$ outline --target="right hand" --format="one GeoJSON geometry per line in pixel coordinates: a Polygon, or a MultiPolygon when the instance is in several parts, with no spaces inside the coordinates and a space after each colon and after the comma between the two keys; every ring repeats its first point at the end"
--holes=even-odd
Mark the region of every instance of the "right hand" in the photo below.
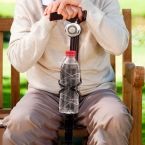
{"type": "Polygon", "coordinates": [[[66,6],[62,11],[60,14],[63,15],[63,19],[67,20],[65,19],[70,19],[76,17],[77,15],[79,19],[82,20],[82,14],[83,16],[82,9],[79,7],[78,7],[70,5],[66,5],[66,6]]]}
{"type": "Polygon", "coordinates": [[[62,15],[64,20],[73,18],[77,16],[78,16],[78,17],[81,21],[82,17],[82,9],[80,7],[72,5],[65,5],[64,9],[61,11],[61,13],[58,12],[58,6],[59,8],[58,3],[59,2],[55,1],[51,3],[46,7],[46,8],[44,12],[44,15],[49,16],[50,16],[50,13],[56,12],[60,14],[62,15]]]}

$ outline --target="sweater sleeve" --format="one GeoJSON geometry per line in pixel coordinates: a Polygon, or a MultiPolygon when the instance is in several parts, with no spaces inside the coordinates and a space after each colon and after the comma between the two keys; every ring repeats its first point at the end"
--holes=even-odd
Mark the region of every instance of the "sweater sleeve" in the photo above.
{"type": "Polygon", "coordinates": [[[83,9],[87,10],[87,21],[88,27],[89,27],[97,42],[108,52],[115,55],[119,55],[124,52],[127,47],[129,38],[129,34],[127,29],[126,28],[122,15],[120,13],[120,9],[119,5],[118,0],[100,0],[96,1],[99,2],[95,4],[90,0],[82,0],[81,5],[83,9]]]}
{"type": "MultiPolygon", "coordinates": [[[[11,36],[8,50],[7,55],[8,53],[8,57],[12,65],[20,72],[24,72],[26,71],[36,63],[43,54],[45,50],[46,46],[47,43],[50,36],[51,30],[55,24],[55,22],[50,22],[46,16],[42,16],[42,18],[36,22],[34,23],[32,23],[30,18],[29,15],[30,15],[24,4],[22,2],[18,2],[15,9],[15,14],[13,23],[11,29],[11,36]]],[[[31,14],[33,15],[37,15],[37,13],[35,14],[31,14]]]]}

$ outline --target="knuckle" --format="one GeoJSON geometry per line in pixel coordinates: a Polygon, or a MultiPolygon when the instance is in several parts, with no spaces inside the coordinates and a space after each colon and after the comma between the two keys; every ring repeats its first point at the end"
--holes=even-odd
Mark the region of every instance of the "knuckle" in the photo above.
{"type": "Polygon", "coordinates": [[[70,10],[68,11],[69,17],[72,17],[73,16],[73,12],[70,10]]]}
{"type": "Polygon", "coordinates": [[[73,13],[72,11],[70,15],[72,18],[74,14],[73,13]]]}

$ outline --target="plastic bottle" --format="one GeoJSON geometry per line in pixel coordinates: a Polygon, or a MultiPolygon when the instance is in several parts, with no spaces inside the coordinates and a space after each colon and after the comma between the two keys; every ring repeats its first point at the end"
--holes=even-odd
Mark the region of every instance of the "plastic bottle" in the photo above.
{"type": "Polygon", "coordinates": [[[60,79],[59,83],[61,87],[60,93],[59,104],[59,112],[67,114],[74,114],[78,113],[79,107],[79,98],[78,85],[79,85],[81,81],[80,76],[80,70],[79,65],[75,58],[76,52],[74,51],[66,51],[66,56],[61,67],[60,75],[60,79]]]}

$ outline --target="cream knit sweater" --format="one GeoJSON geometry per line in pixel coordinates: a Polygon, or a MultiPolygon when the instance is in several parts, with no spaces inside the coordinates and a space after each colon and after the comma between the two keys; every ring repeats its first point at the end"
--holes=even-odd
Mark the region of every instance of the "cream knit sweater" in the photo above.
{"type": "MultiPolygon", "coordinates": [[[[65,50],[69,49],[69,39],[66,35],[64,31],[64,25],[67,23],[63,21],[50,22],[46,16],[43,16],[43,12],[44,10],[42,5],[41,0],[17,0],[14,20],[13,24],[11,28],[11,36],[10,43],[8,51],[8,56],[11,63],[18,71],[27,73],[27,78],[30,85],[35,88],[48,91],[52,93],[58,94],[60,88],[58,84],[61,63],[63,59],[65,54],[65,50]]],[[[114,77],[114,73],[110,64],[110,53],[115,55],[119,55],[126,49],[128,42],[128,32],[125,26],[119,7],[118,0],[82,0],[81,5],[84,10],[87,10],[88,13],[86,22],[81,23],[82,31],[80,38],[80,44],[79,59],[81,70],[82,83],[80,86],[80,91],[82,95],[92,92],[99,89],[114,89],[114,82],[113,84],[114,77]]]]}

